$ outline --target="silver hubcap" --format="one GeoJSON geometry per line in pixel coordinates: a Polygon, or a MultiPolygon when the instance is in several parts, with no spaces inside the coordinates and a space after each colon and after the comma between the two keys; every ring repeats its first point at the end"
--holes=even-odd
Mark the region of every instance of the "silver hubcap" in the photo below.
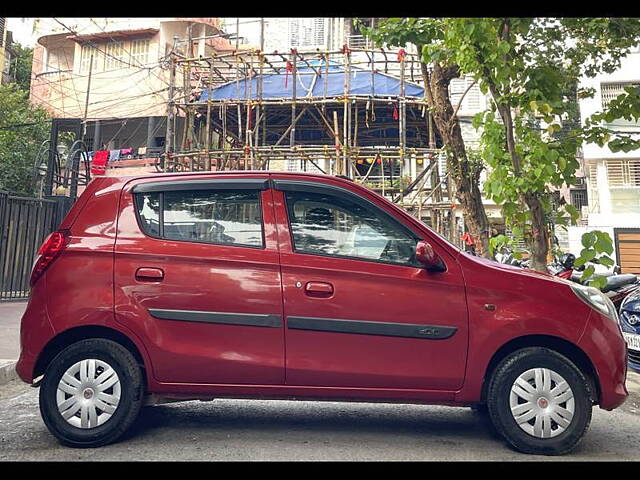
{"type": "Polygon", "coordinates": [[[76,363],[67,370],[59,381],[56,396],[58,409],[63,418],[72,425],[79,428],[94,428],[105,423],[115,412],[119,404],[121,393],[121,387],[119,377],[113,368],[105,362],[97,359],[87,359],[76,363]]]}
{"type": "Polygon", "coordinates": [[[560,434],[568,428],[573,418],[575,406],[574,395],[569,385],[563,377],[550,369],[541,368],[527,370],[517,378],[511,387],[510,400],[510,406],[513,417],[519,426],[527,433],[538,438],[551,438],[560,434]]]}

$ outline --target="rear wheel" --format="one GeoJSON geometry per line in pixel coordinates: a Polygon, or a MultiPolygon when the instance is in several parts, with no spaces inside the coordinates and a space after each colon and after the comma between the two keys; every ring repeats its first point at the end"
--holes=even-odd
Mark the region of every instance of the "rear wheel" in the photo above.
{"type": "Polygon", "coordinates": [[[72,344],[57,355],[47,368],[40,390],[40,408],[43,419],[50,432],[63,444],[75,447],[96,447],[115,441],[130,427],[139,413],[143,396],[143,384],[141,370],[132,354],[120,344],[107,339],[88,339],[72,344]]]}
{"type": "Polygon", "coordinates": [[[521,452],[533,454],[556,455],[564,454],[574,449],[586,432],[591,421],[592,407],[592,399],[589,384],[583,373],[566,357],[550,349],[539,347],[532,347],[516,351],[504,359],[495,370],[491,378],[487,395],[487,403],[491,419],[499,433],[512,445],[521,452]]]}

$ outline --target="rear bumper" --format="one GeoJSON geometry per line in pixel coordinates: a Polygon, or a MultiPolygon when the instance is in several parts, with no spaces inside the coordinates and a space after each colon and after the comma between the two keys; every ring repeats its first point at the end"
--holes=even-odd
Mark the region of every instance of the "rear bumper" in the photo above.
{"type": "Polygon", "coordinates": [[[37,291],[44,288],[45,277],[42,277],[37,283],[31,296],[27,307],[21,321],[20,336],[21,351],[19,359],[16,365],[16,371],[20,379],[27,383],[32,383],[34,376],[34,371],[39,357],[47,344],[54,336],[55,332],[48,317],[45,298],[43,291],[37,291]]]}
{"type": "Polygon", "coordinates": [[[629,395],[626,386],[627,362],[627,345],[620,332],[618,325],[610,319],[594,311],[591,315],[585,332],[578,345],[590,358],[595,369],[600,388],[599,407],[606,410],[611,410],[623,404],[629,395]]]}

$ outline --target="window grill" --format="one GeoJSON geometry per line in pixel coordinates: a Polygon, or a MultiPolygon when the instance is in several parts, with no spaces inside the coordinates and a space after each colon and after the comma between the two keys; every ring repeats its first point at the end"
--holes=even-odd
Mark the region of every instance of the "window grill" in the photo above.
{"type": "Polygon", "coordinates": [[[289,20],[289,41],[292,47],[323,47],[325,44],[325,23],[326,18],[295,18],[289,20]]]}
{"type": "Polygon", "coordinates": [[[588,195],[586,189],[570,189],[570,203],[579,210],[580,210],[584,207],[588,206],[588,195]]]}
{"type": "Polygon", "coordinates": [[[607,108],[610,102],[620,95],[625,94],[624,88],[629,87],[638,86],[640,85],[637,81],[635,82],[627,82],[605,83],[601,83],[601,94],[602,108],[605,109],[607,108]]]}
{"type": "Polygon", "coordinates": [[[606,161],[607,174],[609,187],[612,188],[640,188],[640,159],[611,159],[606,161]]]}

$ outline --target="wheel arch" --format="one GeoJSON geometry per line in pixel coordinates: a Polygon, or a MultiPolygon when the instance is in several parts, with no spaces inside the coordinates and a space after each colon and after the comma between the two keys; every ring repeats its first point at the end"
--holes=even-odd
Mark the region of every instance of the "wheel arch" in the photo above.
{"type": "Polygon", "coordinates": [[[134,341],[121,331],[102,325],[84,325],[64,330],[51,339],[42,350],[35,364],[32,377],[34,379],[44,374],[51,361],[63,350],[70,345],[79,341],[89,339],[98,338],[111,340],[121,345],[132,353],[140,366],[144,381],[144,385],[148,385],[148,371],[144,356],[134,341]]]}
{"type": "Polygon", "coordinates": [[[543,335],[528,335],[512,339],[500,347],[494,354],[488,364],[484,374],[481,395],[481,403],[485,403],[489,383],[492,375],[496,368],[502,360],[512,353],[518,350],[529,347],[542,347],[551,349],[563,355],[573,362],[583,373],[589,382],[593,396],[592,400],[596,403],[600,403],[601,393],[601,388],[597,372],[591,360],[583,350],[573,343],[559,337],[543,335]]]}

